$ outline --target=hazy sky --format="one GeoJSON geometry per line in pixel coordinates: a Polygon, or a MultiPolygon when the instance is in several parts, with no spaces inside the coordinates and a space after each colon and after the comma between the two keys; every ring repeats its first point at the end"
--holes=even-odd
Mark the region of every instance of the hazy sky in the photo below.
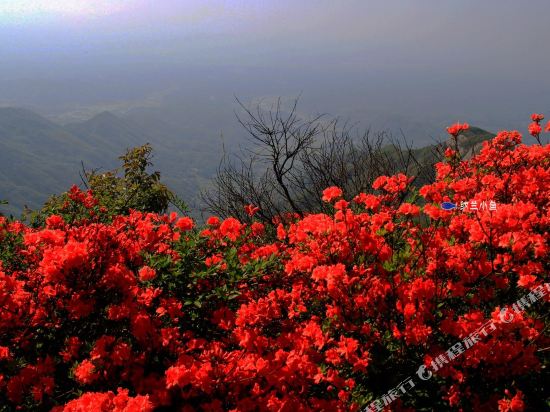
{"type": "Polygon", "coordinates": [[[90,53],[97,57],[123,58],[144,56],[161,58],[167,62],[176,57],[187,64],[224,64],[250,65],[277,64],[290,67],[307,66],[312,62],[355,69],[373,69],[400,68],[474,72],[494,70],[509,74],[520,67],[535,67],[549,62],[549,29],[550,2],[543,0],[520,2],[513,0],[436,0],[383,1],[361,0],[314,0],[232,1],[176,0],[1,0],[0,5],[0,19],[3,34],[2,57],[38,57],[44,53],[52,57],[76,51],[75,59],[90,53]]]}
{"type": "Polygon", "coordinates": [[[428,119],[434,113],[440,116],[463,116],[492,125],[514,116],[521,117],[532,111],[550,112],[550,0],[482,0],[293,0],[219,1],[195,0],[0,0],[0,103],[37,106],[45,111],[58,106],[68,111],[71,105],[138,99],[191,83],[200,84],[205,93],[223,97],[242,94],[249,96],[302,94],[309,107],[362,118],[381,111],[428,119]]]}

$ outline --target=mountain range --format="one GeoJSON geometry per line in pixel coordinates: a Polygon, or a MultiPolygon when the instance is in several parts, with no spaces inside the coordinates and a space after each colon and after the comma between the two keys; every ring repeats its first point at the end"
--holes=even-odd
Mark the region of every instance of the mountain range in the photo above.
{"type": "MultiPolygon", "coordinates": [[[[50,195],[63,192],[73,184],[80,184],[82,170],[111,170],[119,165],[118,157],[128,148],[150,143],[154,148],[153,169],[161,172],[163,182],[184,200],[194,212],[194,217],[198,217],[199,201],[198,195],[215,174],[222,155],[222,139],[211,128],[207,131],[199,127],[184,127],[185,119],[161,109],[134,110],[122,116],[108,111],[103,111],[87,120],[61,125],[27,109],[10,107],[0,108],[0,200],[8,200],[8,205],[0,205],[0,211],[5,214],[20,215],[25,206],[34,209],[39,208],[50,195]]],[[[472,128],[468,133],[464,150],[469,150],[476,144],[493,136],[482,129],[472,128]]],[[[245,140],[236,138],[239,134],[233,130],[231,135],[225,142],[229,152],[235,152],[236,145],[245,144],[245,140]]],[[[416,149],[416,155],[424,159],[431,151],[432,145],[416,149]]],[[[207,118],[198,119],[196,114],[190,123],[195,125],[207,122],[207,118]]]]}
{"type": "Polygon", "coordinates": [[[73,184],[82,183],[79,173],[84,169],[110,170],[121,164],[117,158],[129,148],[151,142],[154,149],[153,169],[161,172],[163,181],[192,207],[200,188],[214,175],[221,156],[221,143],[219,138],[208,138],[203,135],[185,133],[153,116],[147,116],[146,126],[139,121],[120,117],[109,112],[102,112],[86,121],[61,125],[53,122],[27,109],[7,107],[0,109],[0,200],[7,200],[9,204],[0,206],[2,213],[19,216],[25,206],[32,209],[39,208],[50,195],[63,192],[73,184]]]}

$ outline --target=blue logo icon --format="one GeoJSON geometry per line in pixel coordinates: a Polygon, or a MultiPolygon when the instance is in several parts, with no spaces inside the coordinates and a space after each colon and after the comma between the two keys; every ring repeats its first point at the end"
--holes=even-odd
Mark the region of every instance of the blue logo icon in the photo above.
{"type": "Polygon", "coordinates": [[[457,204],[450,202],[445,202],[441,203],[441,208],[445,210],[451,210],[457,207],[457,204]]]}

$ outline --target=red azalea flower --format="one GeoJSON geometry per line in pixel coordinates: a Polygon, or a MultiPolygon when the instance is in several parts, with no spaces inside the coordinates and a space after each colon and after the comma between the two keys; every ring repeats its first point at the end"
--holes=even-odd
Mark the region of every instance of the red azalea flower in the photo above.
{"type": "Polygon", "coordinates": [[[259,210],[259,207],[257,207],[251,204],[244,206],[244,209],[247,215],[251,217],[255,215],[259,210]]]}
{"type": "Polygon", "coordinates": [[[539,123],[535,122],[533,122],[529,124],[528,130],[530,134],[534,137],[535,137],[539,136],[542,130],[542,128],[539,123]]]}
{"type": "Polygon", "coordinates": [[[531,116],[532,121],[538,123],[544,119],[544,115],[542,114],[533,113],[531,116]]]}
{"type": "Polygon", "coordinates": [[[326,188],[323,192],[322,199],[322,200],[326,202],[332,202],[332,201],[341,197],[343,193],[341,189],[335,186],[334,186],[326,188]]]}
{"type": "Polygon", "coordinates": [[[448,146],[445,150],[444,154],[446,158],[451,158],[455,156],[456,152],[456,151],[449,147],[448,146]]]}
{"type": "Polygon", "coordinates": [[[0,360],[9,359],[10,359],[10,352],[9,348],[4,346],[0,346],[0,360]]]}
{"type": "Polygon", "coordinates": [[[148,281],[153,280],[156,276],[156,271],[150,267],[149,266],[145,266],[139,269],[139,277],[141,281],[148,281]]]}
{"type": "Polygon", "coordinates": [[[208,218],[206,222],[208,226],[213,226],[217,227],[220,223],[220,219],[218,217],[212,216],[208,218]]]}
{"type": "Polygon", "coordinates": [[[229,238],[231,241],[235,241],[241,234],[244,227],[244,225],[240,223],[237,219],[233,218],[226,218],[221,224],[219,228],[219,233],[220,231],[221,236],[229,238]]]}
{"type": "Polygon", "coordinates": [[[89,384],[96,380],[100,375],[96,372],[94,364],[89,360],[85,360],[79,364],[74,371],[74,375],[77,380],[82,384],[89,384]]]}
{"type": "Polygon", "coordinates": [[[192,219],[189,217],[182,217],[176,222],[176,226],[180,231],[185,232],[190,230],[194,227],[194,223],[192,219]]]}
{"type": "Polygon", "coordinates": [[[464,124],[459,123],[455,123],[447,128],[447,132],[451,135],[455,137],[455,138],[463,132],[469,129],[469,124],[467,123],[462,123],[464,124]]]}

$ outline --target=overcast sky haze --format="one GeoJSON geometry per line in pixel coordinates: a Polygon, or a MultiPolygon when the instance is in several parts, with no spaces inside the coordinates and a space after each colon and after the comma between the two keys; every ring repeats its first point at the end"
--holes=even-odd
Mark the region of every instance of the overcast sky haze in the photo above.
{"type": "Polygon", "coordinates": [[[66,0],[1,0],[0,5],[0,91],[0,103],[34,107],[46,114],[71,110],[71,106],[126,101],[137,101],[170,90],[200,85],[197,91],[223,99],[237,94],[250,98],[272,95],[290,96],[301,93],[308,110],[326,111],[368,122],[377,113],[391,113],[396,116],[417,116],[419,122],[458,117],[489,127],[507,127],[533,111],[550,112],[550,2],[546,0],[515,1],[509,0],[401,0],[392,2],[375,0],[309,1],[272,0],[242,1],[169,0],[66,0]]]}

